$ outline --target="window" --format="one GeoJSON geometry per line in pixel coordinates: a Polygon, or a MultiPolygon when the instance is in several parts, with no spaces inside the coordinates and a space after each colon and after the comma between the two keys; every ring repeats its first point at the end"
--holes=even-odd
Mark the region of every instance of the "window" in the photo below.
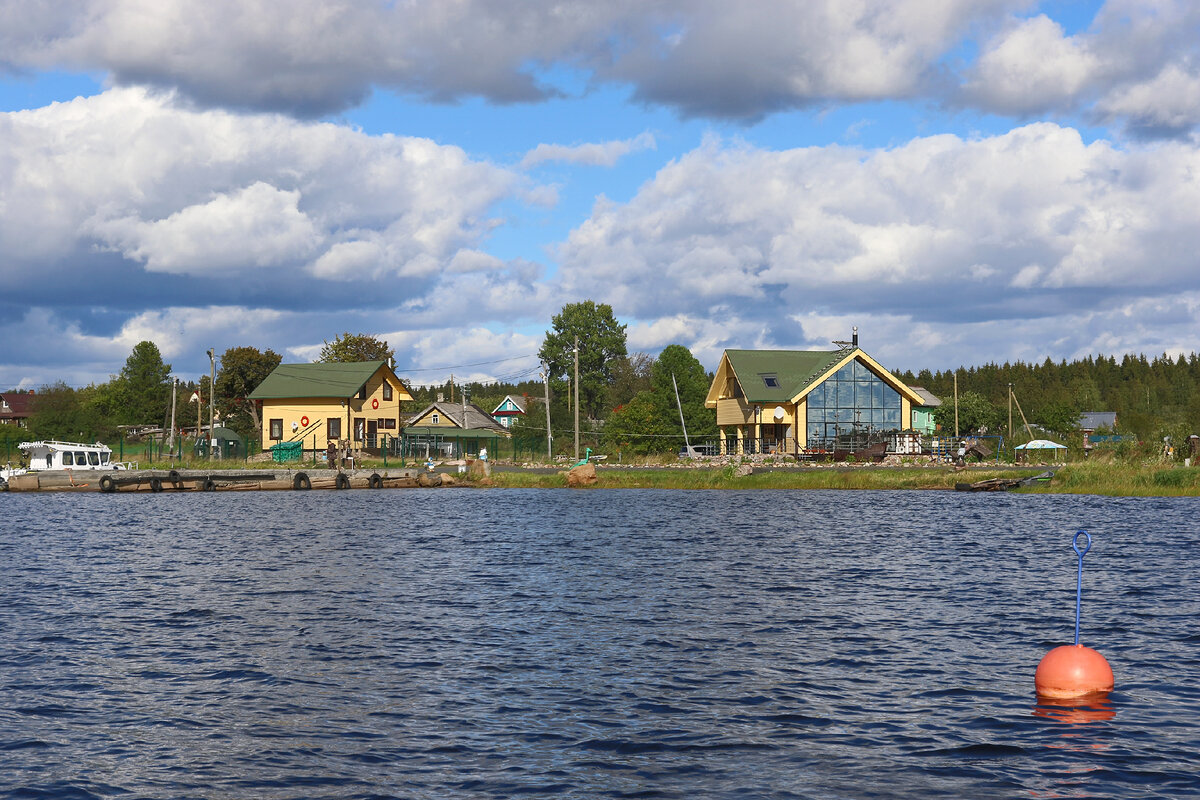
{"type": "Polygon", "coordinates": [[[272,440],[282,440],[283,436],[283,419],[270,419],[269,424],[269,438],[272,440]]]}
{"type": "Polygon", "coordinates": [[[807,426],[809,439],[832,441],[839,436],[859,435],[901,429],[901,396],[861,362],[855,359],[810,392],[807,398],[807,426]]]}
{"type": "Polygon", "coordinates": [[[99,453],[95,451],[89,451],[87,455],[88,455],[88,461],[91,466],[100,466],[100,460],[99,453]]]}
{"type": "MultiPolygon", "coordinates": [[[[71,451],[62,451],[62,462],[63,466],[73,466],[73,460],[71,451]]],[[[49,455],[47,458],[48,462],[50,461],[49,455]]]]}
{"type": "Polygon", "coordinates": [[[436,411],[431,416],[431,425],[440,425],[440,416],[436,411]]]}
{"type": "Polygon", "coordinates": [[[777,388],[780,386],[776,375],[762,375],[763,382],[767,388],[777,388]]]}
{"type": "Polygon", "coordinates": [[[357,396],[360,399],[366,400],[368,393],[366,383],[360,389],[357,396]]]}
{"type": "Polygon", "coordinates": [[[397,423],[395,419],[378,418],[377,423],[379,430],[393,430],[397,428],[397,423]]]}
{"type": "Polygon", "coordinates": [[[341,419],[337,417],[332,417],[327,420],[327,439],[332,440],[336,440],[341,438],[341,419]]]}
{"type": "Polygon", "coordinates": [[[382,396],[384,401],[392,401],[393,397],[393,389],[390,383],[386,381],[384,381],[382,389],[382,396]]]}

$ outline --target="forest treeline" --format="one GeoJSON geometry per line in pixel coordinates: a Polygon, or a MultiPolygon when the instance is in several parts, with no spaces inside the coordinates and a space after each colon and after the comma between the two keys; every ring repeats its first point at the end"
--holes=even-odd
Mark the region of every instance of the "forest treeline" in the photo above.
{"type": "MultiPolygon", "coordinates": [[[[464,390],[474,404],[491,413],[509,394],[521,399],[527,414],[517,418],[512,435],[527,450],[544,452],[549,427],[556,455],[573,452],[576,419],[572,400],[575,342],[579,342],[580,445],[635,455],[678,451],[683,443],[682,417],[692,444],[711,442],[718,436],[714,411],[703,406],[712,376],[683,344],[670,344],[656,356],[627,350],[625,329],[607,305],[586,301],[567,305],[554,317],[538,354],[546,378],[509,382],[446,382],[439,385],[409,386],[414,398],[403,411],[415,414],[440,396],[447,402],[462,402],[464,390]]],[[[945,432],[955,431],[955,380],[958,394],[958,432],[1008,433],[1010,386],[1014,397],[1012,443],[1028,439],[1020,412],[1039,436],[1049,434],[1070,440],[1082,412],[1109,411],[1117,413],[1116,433],[1149,443],[1167,437],[1178,443],[1200,430],[1200,358],[1195,353],[1185,356],[1091,356],[1073,361],[989,364],[950,371],[895,371],[903,382],[925,388],[943,401],[935,416],[945,432]]],[[[4,441],[38,438],[113,441],[135,429],[169,426],[173,377],[154,342],[136,344],[120,373],[106,382],[76,389],[60,382],[38,389],[28,429],[3,426],[4,441]]],[[[175,425],[195,431],[197,418],[206,426],[210,401],[218,423],[258,442],[261,421],[248,395],[282,360],[277,353],[242,345],[214,355],[215,392],[207,375],[176,384],[175,425]]],[[[347,332],[324,344],[317,361],[385,360],[396,355],[384,340],[347,332]]]]}
{"type": "MultiPolygon", "coordinates": [[[[983,416],[971,419],[968,429],[982,425],[995,432],[1008,429],[1009,385],[1030,423],[1063,436],[1078,428],[1077,421],[1080,413],[1108,411],[1117,413],[1117,432],[1146,440],[1160,440],[1164,435],[1180,441],[1193,433],[1200,433],[1200,357],[1193,353],[1176,357],[1165,354],[1151,358],[1144,355],[1090,356],[1069,362],[1048,360],[1035,364],[1020,362],[966,367],[950,371],[897,372],[897,377],[909,384],[923,387],[944,401],[940,420],[946,420],[952,412],[956,375],[961,412],[965,397],[969,404],[981,399],[983,416]]],[[[1023,424],[1014,405],[1014,430],[1023,424]]]]}

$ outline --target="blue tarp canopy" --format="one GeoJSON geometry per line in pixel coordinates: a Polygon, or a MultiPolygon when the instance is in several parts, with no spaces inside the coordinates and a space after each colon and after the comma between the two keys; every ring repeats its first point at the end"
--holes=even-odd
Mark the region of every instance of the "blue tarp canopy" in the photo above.
{"type": "Polygon", "coordinates": [[[1068,449],[1065,445],[1058,444],[1048,440],[1040,439],[1035,439],[1025,444],[1019,445],[1014,449],[1021,450],[1060,449],[1068,449]]]}

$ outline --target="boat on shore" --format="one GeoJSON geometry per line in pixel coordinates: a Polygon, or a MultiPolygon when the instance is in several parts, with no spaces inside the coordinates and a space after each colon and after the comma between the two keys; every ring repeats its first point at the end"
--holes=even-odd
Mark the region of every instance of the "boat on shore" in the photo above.
{"type": "Polygon", "coordinates": [[[27,466],[5,466],[0,469],[0,482],[5,482],[14,477],[31,473],[60,471],[70,474],[76,471],[96,472],[126,470],[131,466],[126,463],[113,461],[111,448],[100,442],[90,444],[52,440],[25,442],[18,444],[18,449],[24,453],[27,460],[27,466]]]}

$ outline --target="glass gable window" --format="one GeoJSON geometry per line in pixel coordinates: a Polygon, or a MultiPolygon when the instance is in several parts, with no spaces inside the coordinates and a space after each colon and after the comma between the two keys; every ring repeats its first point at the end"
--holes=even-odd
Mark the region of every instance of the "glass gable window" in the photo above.
{"type": "Polygon", "coordinates": [[[844,366],[809,393],[807,400],[807,434],[810,439],[833,439],[840,435],[861,434],[902,429],[900,394],[877,376],[862,362],[856,359],[844,366]]]}

